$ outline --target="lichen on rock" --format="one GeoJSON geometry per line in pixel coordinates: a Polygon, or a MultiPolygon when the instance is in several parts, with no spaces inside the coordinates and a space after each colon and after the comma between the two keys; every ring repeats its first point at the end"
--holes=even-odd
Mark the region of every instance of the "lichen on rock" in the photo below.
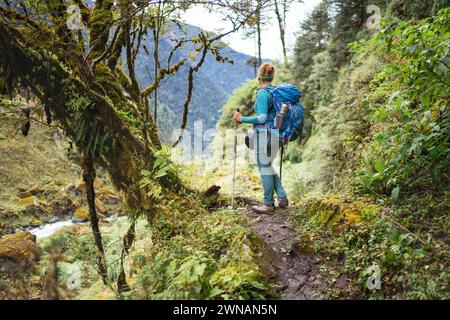
{"type": "Polygon", "coordinates": [[[36,237],[28,232],[20,232],[0,238],[0,272],[10,272],[18,270],[24,270],[33,266],[39,259],[42,253],[40,248],[36,245],[36,237]]]}
{"type": "Polygon", "coordinates": [[[87,222],[89,219],[89,213],[87,208],[85,207],[81,207],[77,209],[76,209],[73,216],[72,221],[75,223],[87,222]]]}
{"type": "Polygon", "coordinates": [[[349,224],[361,222],[369,222],[376,213],[379,212],[379,208],[375,205],[366,203],[360,200],[352,201],[342,198],[334,196],[331,196],[326,198],[311,198],[304,204],[304,211],[310,219],[325,227],[335,228],[339,231],[344,226],[349,224]]]}
{"type": "Polygon", "coordinates": [[[32,195],[27,197],[18,199],[17,202],[18,205],[27,207],[28,206],[32,205],[37,206],[39,203],[39,201],[37,197],[32,195]]]}

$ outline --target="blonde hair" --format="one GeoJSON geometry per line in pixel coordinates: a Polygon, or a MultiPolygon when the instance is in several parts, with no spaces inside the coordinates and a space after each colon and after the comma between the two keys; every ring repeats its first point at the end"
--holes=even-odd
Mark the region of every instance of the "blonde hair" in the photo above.
{"type": "Polygon", "coordinates": [[[265,63],[261,65],[258,71],[258,80],[264,82],[272,82],[274,77],[275,69],[273,65],[269,63],[265,63]]]}

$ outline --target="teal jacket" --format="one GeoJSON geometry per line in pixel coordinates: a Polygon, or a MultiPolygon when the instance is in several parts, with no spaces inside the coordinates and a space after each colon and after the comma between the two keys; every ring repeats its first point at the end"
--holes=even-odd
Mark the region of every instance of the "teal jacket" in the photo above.
{"type": "MultiPolygon", "coordinates": [[[[263,127],[266,123],[274,121],[276,114],[275,108],[273,108],[273,103],[271,99],[270,100],[270,95],[268,91],[260,88],[257,93],[256,101],[254,105],[254,110],[257,116],[249,117],[242,117],[240,122],[245,123],[252,124],[256,127],[263,127]]],[[[272,84],[265,87],[268,88],[273,88],[272,84]]]]}

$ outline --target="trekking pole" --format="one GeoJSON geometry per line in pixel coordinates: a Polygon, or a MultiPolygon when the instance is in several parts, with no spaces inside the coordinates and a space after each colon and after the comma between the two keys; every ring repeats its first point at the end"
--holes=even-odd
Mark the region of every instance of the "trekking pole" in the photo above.
{"type": "Polygon", "coordinates": [[[281,144],[280,161],[280,182],[282,178],[282,168],[283,160],[285,145],[284,141],[282,139],[281,144]]]}
{"type": "MultiPolygon", "coordinates": [[[[234,209],[234,198],[235,192],[236,172],[237,152],[237,131],[239,123],[236,120],[234,131],[234,141],[233,150],[234,154],[233,171],[232,187],[231,204],[231,208],[234,209]]],[[[239,108],[234,111],[239,112],[240,112],[240,110],[239,108]]]]}

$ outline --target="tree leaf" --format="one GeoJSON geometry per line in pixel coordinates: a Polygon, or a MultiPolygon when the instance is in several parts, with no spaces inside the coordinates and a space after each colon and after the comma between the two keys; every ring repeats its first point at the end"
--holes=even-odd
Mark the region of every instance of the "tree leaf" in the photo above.
{"type": "Polygon", "coordinates": [[[393,201],[398,201],[400,193],[400,187],[396,187],[392,190],[391,195],[391,197],[393,201]]]}

